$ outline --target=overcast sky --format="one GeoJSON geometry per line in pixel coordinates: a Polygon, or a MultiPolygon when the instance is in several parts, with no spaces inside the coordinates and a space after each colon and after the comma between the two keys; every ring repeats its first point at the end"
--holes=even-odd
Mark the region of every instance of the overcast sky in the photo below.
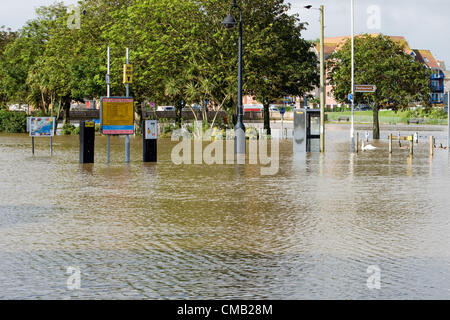
{"type": "MultiPolygon", "coordinates": [[[[450,45],[449,38],[450,24],[449,20],[450,12],[450,0],[355,0],[355,33],[370,33],[379,32],[389,35],[405,36],[410,46],[414,49],[429,49],[437,59],[445,61],[448,69],[450,69],[450,45]],[[366,13],[370,9],[371,13],[366,13]]],[[[300,14],[301,20],[309,23],[308,29],[304,33],[305,39],[318,39],[320,30],[319,17],[319,11],[302,9],[305,5],[310,4],[318,8],[321,4],[325,5],[325,14],[326,36],[338,36],[350,34],[350,0],[291,0],[292,11],[300,14]]],[[[14,29],[18,29],[28,20],[34,17],[34,9],[39,6],[51,4],[55,0],[13,0],[3,4],[0,13],[0,25],[10,26],[14,29]]],[[[66,4],[76,3],[76,0],[64,0],[66,4]]]]}

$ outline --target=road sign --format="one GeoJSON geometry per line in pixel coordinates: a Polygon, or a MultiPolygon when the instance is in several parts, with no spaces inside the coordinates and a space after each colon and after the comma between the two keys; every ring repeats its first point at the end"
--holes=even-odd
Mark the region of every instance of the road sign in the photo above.
{"type": "Polygon", "coordinates": [[[157,125],[157,120],[145,120],[145,139],[149,140],[150,139],[156,139],[158,138],[157,125]]]}
{"type": "Polygon", "coordinates": [[[355,92],[366,93],[371,93],[376,91],[377,87],[374,85],[355,85],[355,92]]]}
{"type": "Polygon", "coordinates": [[[285,109],[286,108],[282,107],[280,109],[280,114],[283,115],[285,114],[285,109]]]}
{"type": "Polygon", "coordinates": [[[351,94],[348,95],[348,100],[351,101],[353,100],[353,95],[351,94]]]}
{"type": "Polygon", "coordinates": [[[126,84],[131,84],[133,81],[133,66],[130,64],[124,64],[123,67],[123,73],[124,71],[123,78],[123,83],[126,84]]]}
{"type": "Polygon", "coordinates": [[[100,120],[101,124],[101,130],[103,134],[115,134],[119,135],[120,134],[125,135],[134,134],[134,99],[129,97],[101,97],[101,113],[100,111],[101,118],[100,120]]]}

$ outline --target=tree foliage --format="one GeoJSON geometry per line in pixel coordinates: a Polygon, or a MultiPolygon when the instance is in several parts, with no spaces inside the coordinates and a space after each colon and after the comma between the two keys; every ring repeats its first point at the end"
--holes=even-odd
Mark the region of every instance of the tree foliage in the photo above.
{"type": "MultiPolygon", "coordinates": [[[[421,64],[415,61],[413,57],[405,53],[405,49],[388,37],[381,35],[375,37],[368,35],[355,37],[355,84],[366,84],[377,85],[376,93],[356,93],[354,98],[356,104],[369,104],[373,106],[373,135],[375,139],[379,139],[379,132],[378,109],[383,108],[391,108],[395,110],[404,109],[415,103],[421,103],[428,106],[430,90],[429,83],[430,75],[428,70],[421,64]]],[[[342,103],[347,102],[347,97],[351,90],[351,42],[347,41],[342,47],[330,56],[327,65],[330,84],[333,86],[333,93],[336,99],[342,103]]]]}
{"type": "MultiPolygon", "coordinates": [[[[111,46],[111,94],[121,96],[126,92],[122,80],[122,66],[125,62],[125,47],[130,48],[130,61],[134,68],[134,80],[130,91],[136,102],[136,115],[140,116],[142,102],[152,101],[158,104],[173,104],[177,109],[177,123],[181,126],[181,110],[183,106],[210,101],[216,111],[225,110],[231,119],[236,112],[238,32],[226,30],[221,23],[224,17],[228,15],[231,2],[219,0],[86,0],[79,2],[82,10],[80,29],[69,28],[67,22],[73,14],[61,3],[39,8],[35,19],[31,20],[10,40],[0,42],[0,93],[4,91],[7,102],[28,103],[47,112],[58,107],[68,112],[72,100],[81,100],[106,95],[106,48],[111,46]]],[[[305,26],[297,16],[288,13],[289,7],[283,0],[241,0],[240,4],[244,21],[244,94],[253,95],[262,100],[272,101],[285,95],[300,95],[317,83],[317,62],[314,54],[310,51],[312,45],[301,38],[301,33],[305,26]]],[[[237,19],[240,12],[233,12],[237,19]]]]}

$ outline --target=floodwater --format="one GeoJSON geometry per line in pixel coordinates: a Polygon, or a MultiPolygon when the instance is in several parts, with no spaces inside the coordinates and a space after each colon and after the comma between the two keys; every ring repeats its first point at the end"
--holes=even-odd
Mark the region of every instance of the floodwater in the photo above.
{"type": "MultiPolygon", "coordinates": [[[[143,165],[140,138],[131,138],[131,164],[124,164],[124,138],[112,138],[112,164],[106,165],[106,137],[96,137],[96,164],[78,165],[78,137],[54,137],[53,157],[49,157],[49,139],[37,139],[36,154],[32,158],[30,138],[25,135],[0,135],[0,299],[405,299],[450,299],[450,201],[449,156],[447,151],[437,149],[433,158],[428,155],[428,132],[423,132],[412,159],[407,151],[394,144],[394,154],[389,155],[385,131],[382,140],[373,144],[379,149],[352,155],[349,151],[348,132],[337,126],[327,132],[327,151],[324,157],[315,153],[294,158],[291,140],[280,143],[280,169],[276,176],[260,176],[260,165],[174,165],[169,157],[176,142],[159,140],[158,164],[143,165]],[[380,289],[369,289],[367,279],[375,274],[366,272],[371,265],[379,269],[380,289]],[[73,288],[73,270],[80,270],[80,286],[73,288]]],[[[445,132],[432,133],[445,142],[445,132]]]]}

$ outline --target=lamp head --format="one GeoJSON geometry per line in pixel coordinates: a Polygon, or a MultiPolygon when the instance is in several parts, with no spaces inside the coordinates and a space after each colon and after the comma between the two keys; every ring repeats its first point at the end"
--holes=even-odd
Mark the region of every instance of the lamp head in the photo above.
{"type": "Polygon", "coordinates": [[[233,29],[236,24],[237,24],[236,21],[232,15],[230,14],[224,19],[222,23],[226,29],[233,29]]]}
{"type": "Polygon", "coordinates": [[[304,7],[304,8],[309,9],[313,8],[312,7],[312,5],[307,5],[305,6],[304,7]]]}

